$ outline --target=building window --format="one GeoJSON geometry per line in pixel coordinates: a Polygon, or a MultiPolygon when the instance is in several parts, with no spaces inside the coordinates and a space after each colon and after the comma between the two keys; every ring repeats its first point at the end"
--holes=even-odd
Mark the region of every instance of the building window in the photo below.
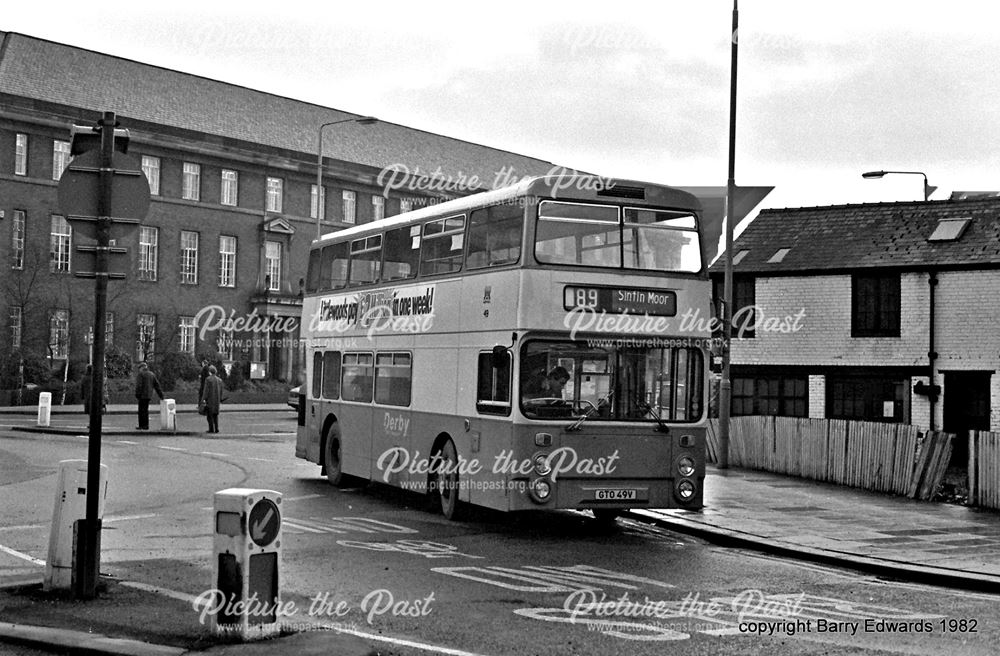
{"type": "Polygon", "coordinates": [[[218,333],[216,349],[220,357],[225,361],[233,361],[233,356],[234,334],[232,329],[220,329],[218,333]]]}
{"type": "Polygon", "coordinates": [[[114,345],[115,322],[115,314],[112,312],[106,312],[106,333],[105,337],[106,347],[110,347],[114,345]]]}
{"type": "Polygon", "coordinates": [[[70,160],[70,142],[66,141],[54,140],[53,145],[53,180],[59,180],[62,173],[69,164],[70,160]]]}
{"type": "Polygon", "coordinates": [[[237,238],[233,236],[222,235],[219,239],[219,251],[220,259],[219,282],[219,287],[235,287],[237,243],[237,238]]]}
{"type": "Polygon", "coordinates": [[[840,375],[827,377],[827,417],[833,419],[849,419],[882,422],[904,422],[905,397],[909,389],[909,378],[840,375]]]}
{"type": "Polygon", "coordinates": [[[139,263],[138,276],[140,280],[153,281],[157,281],[158,247],[158,228],[146,226],[140,226],[139,235],[139,263]]]}
{"type": "Polygon", "coordinates": [[[279,213],[282,212],[283,188],[283,180],[279,178],[268,177],[266,183],[266,210],[279,213]]]}
{"type": "Polygon", "coordinates": [[[159,195],[160,191],[160,159],[157,157],[143,155],[141,159],[141,167],[148,181],[151,195],[159,195]]]}
{"type": "Polygon", "coordinates": [[[808,382],[806,376],[734,376],[732,386],[732,397],[731,414],[735,416],[760,415],[802,417],[808,416],[808,382]]]}
{"type": "Polygon", "coordinates": [[[373,220],[377,221],[384,218],[385,214],[384,205],[385,198],[379,195],[372,195],[373,215],[373,220]]]}
{"type": "MultiPolygon", "coordinates": [[[[751,276],[733,276],[733,292],[732,337],[737,338],[754,338],[756,321],[755,278],[751,276]]],[[[715,300],[713,307],[713,314],[724,306],[721,302],[724,298],[724,282],[722,278],[713,279],[713,292],[715,300]]],[[[719,327],[715,332],[716,336],[722,336],[722,321],[723,317],[719,317],[719,327]]]]}
{"type": "Polygon", "coordinates": [[[27,134],[17,133],[15,147],[15,158],[14,175],[27,176],[28,139],[27,134]]]}
{"type": "Polygon", "coordinates": [[[198,280],[198,263],[199,233],[192,231],[181,231],[180,237],[181,271],[181,284],[197,284],[198,280]]]}
{"type": "Polygon", "coordinates": [[[268,291],[280,291],[281,287],[281,243],[274,241],[265,241],[265,271],[268,291]]]}
{"type": "Polygon", "coordinates": [[[72,232],[71,227],[63,216],[57,215],[52,215],[51,220],[50,263],[50,271],[58,273],[69,273],[70,269],[72,232]]]}
{"type": "Polygon", "coordinates": [[[404,213],[412,211],[412,201],[409,199],[400,199],[400,213],[404,213]]]}
{"type": "Polygon", "coordinates": [[[20,270],[23,269],[24,259],[25,238],[26,224],[26,213],[22,210],[13,210],[12,217],[12,233],[11,268],[20,270]]]}
{"type": "Polygon", "coordinates": [[[199,164],[187,162],[183,162],[183,169],[182,192],[182,198],[186,200],[196,201],[200,200],[201,168],[199,164]]]}
{"type": "Polygon", "coordinates": [[[221,192],[220,203],[224,205],[235,206],[238,204],[238,172],[233,170],[223,169],[221,177],[221,192]]]}
{"type": "Polygon", "coordinates": [[[49,348],[50,354],[53,359],[67,359],[69,348],[69,311],[62,309],[51,311],[50,318],[50,327],[49,348]]]}
{"type": "Polygon", "coordinates": [[[179,351],[183,353],[188,353],[194,356],[195,350],[195,321],[194,317],[186,316],[179,317],[179,351]]]}
{"type": "Polygon", "coordinates": [[[356,223],[356,196],[355,192],[347,190],[342,191],[343,211],[343,219],[344,223],[352,224],[356,223]]]}
{"type": "Polygon", "coordinates": [[[317,210],[317,185],[311,185],[310,216],[312,218],[325,218],[325,205],[326,201],[325,196],[325,188],[319,186],[319,205],[317,210]]]}
{"type": "Polygon", "coordinates": [[[151,314],[137,313],[137,326],[136,359],[140,362],[146,361],[151,358],[155,350],[156,314],[151,314]]]}
{"type": "Polygon", "coordinates": [[[9,322],[11,342],[12,349],[19,349],[21,346],[23,322],[23,307],[19,305],[11,305],[9,308],[9,322]]]}
{"type": "Polygon", "coordinates": [[[900,277],[899,273],[893,274],[878,273],[876,274],[855,274],[852,278],[852,337],[900,337],[900,314],[901,310],[900,277]]]}

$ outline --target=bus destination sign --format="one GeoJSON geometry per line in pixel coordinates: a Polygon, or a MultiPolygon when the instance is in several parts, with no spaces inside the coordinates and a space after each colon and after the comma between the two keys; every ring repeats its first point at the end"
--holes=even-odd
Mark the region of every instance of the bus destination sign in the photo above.
{"type": "Polygon", "coordinates": [[[619,314],[653,315],[662,316],[675,316],[677,307],[675,292],[644,288],[630,288],[568,285],[564,287],[563,299],[565,311],[580,309],[619,314]]]}

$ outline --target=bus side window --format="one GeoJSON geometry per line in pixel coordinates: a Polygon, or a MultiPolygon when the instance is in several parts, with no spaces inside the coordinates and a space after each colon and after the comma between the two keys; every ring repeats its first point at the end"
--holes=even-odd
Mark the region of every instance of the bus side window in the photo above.
{"type": "Polygon", "coordinates": [[[307,271],[306,282],[306,293],[314,293],[318,291],[321,274],[322,251],[319,249],[315,249],[310,252],[307,271]]]}
{"type": "Polygon", "coordinates": [[[408,226],[386,231],[383,252],[382,281],[389,281],[413,278],[417,275],[420,249],[420,238],[419,227],[413,226],[408,226]]]}
{"type": "Polygon", "coordinates": [[[520,258],[524,210],[520,205],[509,204],[489,207],[472,212],[470,216],[469,229],[469,248],[466,262],[468,268],[472,269],[504,265],[517,262],[520,258]]]}
{"type": "Polygon", "coordinates": [[[423,237],[421,241],[420,275],[430,275],[455,272],[461,269],[464,252],[464,235],[465,215],[430,221],[423,226],[423,237]]]}
{"type": "Polygon", "coordinates": [[[353,286],[372,283],[378,280],[381,263],[382,236],[378,234],[351,241],[351,254],[349,278],[349,284],[353,286]]]}
{"type": "Polygon", "coordinates": [[[485,414],[509,415],[511,410],[511,357],[509,352],[505,353],[503,357],[496,358],[492,351],[479,352],[478,362],[476,407],[478,412],[485,414]]]}
{"type": "Polygon", "coordinates": [[[313,356],[312,377],[312,383],[311,390],[313,399],[319,399],[322,395],[322,390],[323,368],[324,356],[322,352],[316,351],[313,356]]]}
{"type": "Polygon", "coordinates": [[[344,353],[343,358],[341,395],[343,400],[368,403],[372,401],[373,381],[373,354],[369,353],[344,353]]]}
{"type": "Polygon", "coordinates": [[[319,291],[324,291],[343,288],[347,285],[347,279],[349,256],[349,244],[345,242],[331,245],[323,248],[321,266],[321,272],[319,276],[319,291]]]}
{"type": "Polygon", "coordinates": [[[327,399],[338,399],[340,395],[340,383],[341,353],[338,351],[329,351],[324,354],[322,370],[323,393],[323,397],[327,399]]]}
{"type": "Polygon", "coordinates": [[[400,406],[406,406],[410,405],[412,371],[410,353],[380,353],[376,355],[375,396],[375,402],[382,404],[400,406]]]}

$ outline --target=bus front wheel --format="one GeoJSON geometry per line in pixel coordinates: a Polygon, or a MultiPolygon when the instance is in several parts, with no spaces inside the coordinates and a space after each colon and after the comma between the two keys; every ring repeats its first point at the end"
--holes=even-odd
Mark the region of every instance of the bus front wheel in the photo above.
{"type": "Polygon", "coordinates": [[[437,499],[437,503],[443,515],[450,520],[457,521],[463,517],[464,504],[459,499],[459,481],[457,449],[449,438],[441,447],[432,461],[434,465],[431,477],[431,493],[437,499]]]}

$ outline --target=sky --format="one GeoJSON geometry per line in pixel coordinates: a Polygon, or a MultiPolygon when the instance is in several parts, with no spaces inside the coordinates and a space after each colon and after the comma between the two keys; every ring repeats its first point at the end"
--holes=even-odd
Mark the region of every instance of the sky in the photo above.
{"type": "MultiPolygon", "coordinates": [[[[174,0],[139,9],[140,3],[106,5],[58,0],[44,3],[8,3],[0,14],[0,28],[216,79],[508,150],[606,176],[685,186],[727,184],[732,0],[576,2],[431,2],[325,3],[284,0],[278,3],[174,0]]],[[[791,207],[923,199],[923,178],[918,175],[891,175],[879,180],[862,180],[861,173],[872,170],[921,171],[937,189],[931,199],[947,199],[952,191],[1000,190],[1000,152],[989,135],[1000,125],[1000,32],[996,28],[1000,5],[990,1],[844,0],[823,3],[787,0],[744,0],[739,6],[736,184],[776,187],[760,207],[791,207]]]]}

